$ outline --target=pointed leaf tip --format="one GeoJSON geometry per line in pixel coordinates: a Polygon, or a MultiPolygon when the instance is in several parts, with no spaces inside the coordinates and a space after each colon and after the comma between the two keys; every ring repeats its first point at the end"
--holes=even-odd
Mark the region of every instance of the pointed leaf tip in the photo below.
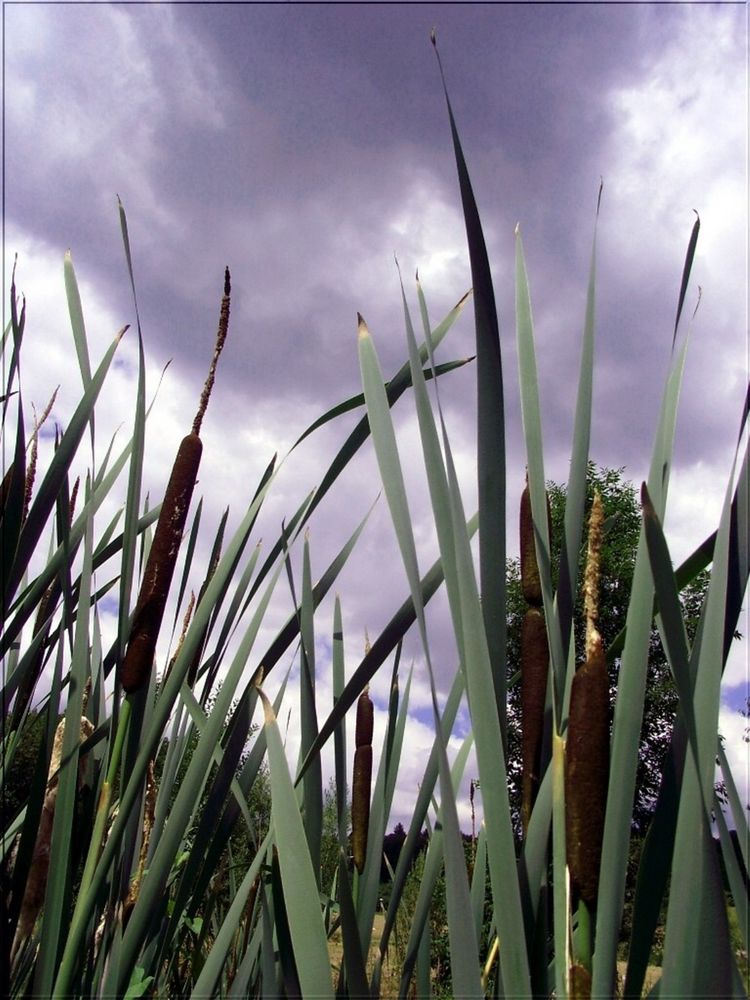
{"type": "Polygon", "coordinates": [[[276,721],[276,717],[272,705],[270,701],[259,685],[256,685],[257,690],[263,705],[265,725],[270,725],[276,721]]]}

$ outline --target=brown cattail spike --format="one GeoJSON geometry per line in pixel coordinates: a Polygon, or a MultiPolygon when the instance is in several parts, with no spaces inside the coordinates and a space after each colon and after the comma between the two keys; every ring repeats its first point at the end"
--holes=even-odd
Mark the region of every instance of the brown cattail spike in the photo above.
{"type": "MultiPolygon", "coordinates": [[[[541,607],[543,600],[540,577],[536,554],[534,531],[529,485],[527,476],[525,487],[521,497],[520,508],[520,566],[522,590],[524,598],[529,605],[541,607]]],[[[547,516],[549,525],[550,515],[549,500],[547,496],[547,516]]]]}
{"type": "Polygon", "coordinates": [[[354,863],[358,872],[362,875],[366,857],[369,821],[372,768],[373,705],[366,687],[358,699],[355,735],[355,753],[353,770],[351,815],[352,821],[352,851],[354,863]]]}
{"type": "Polygon", "coordinates": [[[572,681],[566,752],[565,788],[566,806],[566,844],[571,880],[588,906],[593,909],[596,905],[607,793],[609,760],[609,682],[605,656],[600,637],[586,662],[576,673],[572,681]]]}
{"type": "Polygon", "coordinates": [[[201,458],[202,446],[199,433],[215,377],[216,366],[228,332],[229,312],[230,278],[228,268],[225,270],[224,293],[221,304],[219,326],[214,353],[192,430],[181,442],[166,491],[144,574],[128,646],[121,668],[121,681],[124,691],[129,694],[135,692],[146,684],[150,675],[158,636],[201,458]]]}
{"type": "Polygon", "coordinates": [[[524,833],[527,829],[532,809],[540,784],[541,756],[549,662],[549,654],[545,620],[541,608],[529,607],[523,619],[521,641],[521,673],[522,769],[522,818],[524,833]]]}
{"type": "Polygon", "coordinates": [[[602,638],[596,627],[598,619],[601,553],[603,529],[603,512],[600,494],[595,492],[589,524],[587,562],[584,579],[584,602],[586,618],[586,661],[577,671],[572,681],[566,748],[565,786],[566,806],[566,844],[571,880],[586,904],[592,909],[596,906],[608,783],[609,759],[609,678],[602,638]]]}
{"type": "Polygon", "coordinates": [[[373,704],[369,696],[369,687],[366,687],[358,700],[355,733],[355,743],[356,747],[372,745],[374,726],[374,711],[373,704]]]}
{"type": "Polygon", "coordinates": [[[167,487],[145,570],[131,630],[128,648],[122,665],[121,682],[125,693],[133,693],[147,683],[152,667],[157,639],[170,587],[189,506],[201,458],[202,444],[197,434],[191,433],[182,440],[167,487]]]}
{"type": "Polygon", "coordinates": [[[570,990],[569,994],[570,1000],[590,1000],[591,994],[592,979],[590,971],[583,965],[579,963],[573,963],[570,969],[570,990]]]}

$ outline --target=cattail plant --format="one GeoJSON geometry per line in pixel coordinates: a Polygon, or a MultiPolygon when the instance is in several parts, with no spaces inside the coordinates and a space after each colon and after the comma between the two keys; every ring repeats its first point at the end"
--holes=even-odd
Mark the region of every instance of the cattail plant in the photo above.
{"type": "MultiPolygon", "coordinates": [[[[25,941],[31,934],[43,904],[49,871],[50,851],[58,791],[58,773],[60,769],[65,731],[65,718],[62,718],[56,728],[48,774],[46,791],[36,841],[33,852],[30,875],[27,880],[11,952],[11,962],[25,941]]],[[[80,718],[80,743],[84,743],[93,733],[95,727],[85,715],[80,718]]],[[[78,765],[78,787],[82,784],[86,761],[85,756],[81,756],[78,765]]]]}
{"type": "Polygon", "coordinates": [[[597,490],[594,495],[589,522],[587,556],[583,590],[586,623],[585,662],[577,669],[572,682],[566,749],[565,797],[566,807],[566,841],[569,867],[572,884],[590,909],[596,906],[609,770],[609,731],[610,727],[609,680],[602,638],[597,628],[599,597],[601,551],[604,518],[601,498],[597,490]]]}
{"type": "Polygon", "coordinates": [[[224,345],[228,329],[231,289],[229,268],[225,272],[224,290],[214,354],[191,431],[181,442],[167,487],[146,566],[135,611],[127,650],[121,667],[120,680],[123,690],[132,695],[147,683],[151,671],[155,650],[194,486],[196,481],[202,453],[202,444],[199,433],[214,381],[217,362],[224,345]]]}
{"type": "Polygon", "coordinates": [[[355,753],[353,769],[351,817],[352,831],[352,851],[354,863],[358,872],[362,874],[366,859],[369,824],[372,769],[372,745],[374,721],[373,705],[367,686],[358,699],[357,706],[355,736],[355,753]]]}

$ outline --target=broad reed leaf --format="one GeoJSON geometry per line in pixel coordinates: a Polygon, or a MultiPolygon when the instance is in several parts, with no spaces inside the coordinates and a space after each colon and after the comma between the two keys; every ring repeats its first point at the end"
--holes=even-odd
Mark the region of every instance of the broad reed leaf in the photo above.
{"type": "MultiPolygon", "coordinates": [[[[419,839],[438,778],[438,744],[434,742],[425,770],[424,775],[418,787],[418,792],[406,838],[401,848],[397,865],[394,873],[390,899],[379,946],[381,963],[385,957],[390,937],[395,923],[407,876],[417,854],[419,839]]],[[[451,732],[453,727],[464,689],[462,673],[457,670],[441,718],[442,731],[451,732]]]]}
{"type": "MultiPolygon", "coordinates": [[[[344,716],[334,729],[334,761],[339,845],[345,845],[347,838],[347,751],[346,720],[344,716]]],[[[335,708],[343,693],[345,685],[344,641],[340,598],[336,594],[334,606],[332,649],[332,674],[333,708],[335,708]]]]}
{"type": "MultiPolygon", "coordinates": [[[[169,946],[195,887],[197,877],[206,853],[212,841],[224,806],[231,791],[249,821],[250,819],[244,796],[235,776],[249,735],[257,696],[256,692],[248,689],[237,704],[222,741],[222,747],[215,746],[213,756],[214,762],[218,765],[205,799],[200,820],[191,836],[191,847],[190,854],[183,868],[172,902],[172,910],[168,928],[160,933],[160,949],[163,953],[169,946]]],[[[193,699],[192,712],[202,716],[201,710],[193,699]]],[[[182,692],[186,700],[194,698],[188,687],[182,692]]],[[[201,720],[201,728],[205,729],[207,722],[204,716],[201,720]]]]}
{"type": "Polygon", "coordinates": [[[673,335],[673,349],[676,342],[677,335],[685,299],[689,285],[689,281],[696,249],[700,227],[700,217],[695,211],[696,219],[691,232],[685,259],[678,298],[673,335]]]}
{"type": "Polygon", "coordinates": [[[632,928],[628,954],[628,962],[623,997],[638,1000],[642,995],[653,938],[658,922],[671,864],[677,815],[678,791],[682,776],[686,738],[683,721],[679,719],[674,730],[671,745],[665,757],[659,794],[650,825],[642,847],[636,882],[631,924],[632,928]]]}
{"type": "Polygon", "coordinates": [[[70,321],[78,362],[84,389],[88,386],[91,380],[91,370],[82,304],[70,250],[67,250],[64,257],[64,281],[70,321]]]}
{"type": "Polygon", "coordinates": [[[391,417],[380,366],[370,334],[364,320],[359,315],[358,342],[360,366],[370,428],[381,477],[409,585],[417,614],[417,622],[425,647],[427,643],[422,607],[418,596],[421,592],[420,577],[406,491],[391,417]]]}
{"type": "MultiPolygon", "coordinates": [[[[301,735],[300,758],[304,758],[318,736],[318,726],[315,699],[315,665],[314,602],[309,542],[305,537],[303,552],[303,571],[301,604],[299,615],[301,644],[300,665],[300,703],[301,735]]],[[[322,765],[319,757],[312,761],[303,779],[304,825],[316,880],[319,876],[323,819],[322,765]]]]}
{"type": "Polygon", "coordinates": [[[29,511],[21,532],[12,566],[8,574],[5,591],[5,609],[9,608],[13,597],[23,577],[50,514],[55,504],[60,489],[80,442],[120,340],[127,328],[123,328],[107,351],[76,409],[54,455],[29,511]]]}
{"type": "MultiPolygon", "coordinates": [[[[370,509],[315,585],[312,590],[314,605],[316,609],[331,587],[350,555],[363,530],[372,509],[370,509]]],[[[266,676],[282,657],[299,633],[299,608],[287,621],[259,660],[263,664],[266,676]]],[[[316,747],[320,745],[318,737],[307,760],[311,759],[311,755],[317,752],[316,747]]],[[[300,768],[297,781],[304,772],[304,766],[300,768]]]]}
{"type": "MultiPolygon", "coordinates": [[[[337,453],[320,482],[305,517],[306,522],[343,470],[369,436],[370,430],[367,415],[359,421],[337,453]]],[[[410,385],[409,365],[407,361],[389,382],[386,394],[391,407],[410,385]]],[[[443,339],[461,311],[470,293],[466,293],[440,324],[432,331],[433,349],[443,339]]],[[[424,344],[420,350],[422,364],[427,358],[427,348],[424,344]]]]}
{"type": "Polygon", "coordinates": [[[693,702],[695,717],[696,754],[686,757],[679,804],[664,952],[663,989],[684,996],[726,992],[728,996],[732,988],[733,966],[722,880],[710,825],[722,670],[724,659],[724,637],[732,512],[733,479],[737,460],[736,456],[727,488],[715,546],[711,577],[703,608],[701,627],[694,646],[697,656],[693,702]]]}
{"type": "Polygon", "coordinates": [[[230,949],[237,932],[252,887],[259,875],[263,864],[266,860],[271,843],[270,830],[256,854],[235,894],[212,944],[200,974],[196,980],[191,995],[197,999],[216,995],[219,982],[230,949]]]}
{"type": "MultiPolygon", "coordinates": [[[[715,794],[713,807],[715,822],[719,832],[723,864],[727,874],[727,878],[742,936],[742,944],[746,954],[750,949],[750,914],[747,902],[747,888],[746,877],[747,869],[741,869],[733,842],[721,804],[715,794]]],[[[737,840],[747,839],[747,823],[745,829],[737,832],[737,840]]]]}
{"type": "Polygon", "coordinates": [[[5,358],[9,330],[12,332],[12,347],[10,359],[7,368],[7,378],[2,403],[2,426],[4,431],[7,407],[9,401],[15,393],[13,387],[18,370],[19,360],[25,325],[25,297],[23,301],[20,316],[18,315],[15,279],[15,272],[16,262],[14,261],[11,278],[10,295],[10,320],[4,331],[2,346],[2,354],[5,358]]]}
{"type": "MultiPolygon", "coordinates": [[[[457,638],[462,669],[464,659],[461,644],[463,630],[460,614],[460,597],[457,577],[450,494],[438,433],[418,360],[416,341],[402,284],[401,288],[407,339],[419,428],[430,497],[452,619],[454,634],[457,638]]],[[[432,340],[425,301],[420,289],[420,304],[431,361],[434,361],[432,340]]],[[[439,405],[436,385],[435,390],[439,405]]]]}
{"type": "Polygon", "coordinates": [[[356,911],[349,877],[345,847],[339,849],[338,886],[340,909],[340,921],[347,989],[350,996],[358,996],[367,997],[370,992],[367,980],[366,968],[360,941],[360,937],[356,911]]]}
{"type": "Polygon", "coordinates": [[[750,872],[750,825],[748,821],[747,809],[742,802],[721,740],[719,740],[717,750],[719,763],[724,781],[728,802],[731,810],[734,828],[737,832],[739,845],[745,870],[750,872]]]}
{"type": "MultiPolygon", "coordinates": [[[[479,945],[467,874],[465,854],[458,821],[456,798],[467,759],[473,740],[469,735],[465,740],[455,762],[452,775],[446,780],[448,763],[444,745],[442,749],[443,765],[441,776],[441,802],[440,813],[445,834],[444,841],[446,892],[446,902],[451,958],[451,974],[454,996],[460,997],[481,996],[482,990],[479,969],[479,945]]],[[[441,740],[445,738],[436,714],[436,739],[441,740]]]]}
{"type": "MultiPolygon", "coordinates": [[[[469,893],[455,801],[452,795],[449,770],[443,734],[441,728],[421,597],[421,585],[409,510],[396,441],[377,356],[366,326],[360,316],[358,341],[363,385],[374,446],[382,480],[410,587],[430,678],[441,781],[443,819],[446,831],[447,887],[451,920],[449,924],[454,988],[459,995],[471,995],[479,985],[476,940],[470,941],[473,928],[470,918],[469,893]]],[[[419,373],[412,368],[412,375],[419,379],[419,373]]],[[[374,838],[378,832],[377,827],[371,831],[374,838]]]]}
{"type": "MultiPolygon", "coordinates": [[[[398,712],[389,711],[385,743],[392,746],[391,756],[382,752],[371,798],[365,867],[359,882],[357,897],[357,911],[362,952],[368,954],[376,910],[380,893],[380,876],[382,864],[382,847],[391,810],[397,770],[400,762],[409,704],[411,678],[410,674],[398,712]]],[[[353,798],[352,805],[352,826],[354,834],[355,816],[355,802],[353,798]]]]}
{"type": "MultiPolygon", "coordinates": [[[[607,994],[612,988],[618,938],[623,906],[630,834],[630,818],[632,809],[645,690],[654,596],[644,532],[642,529],[638,545],[626,622],[627,631],[622,656],[614,714],[610,764],[610,777],[603,843],[591,994],[607,994]]],[[[678,401],[689,337],[674,351],[664,388],[648,479],[648,488],[656,513],[663,519],[670,471],[678,401]]]]}
{"type": "MultiPolygon", "coordinates": [[[[0,538],[0,558],[2,558],[2,578],[3,612],[9,607],[13,594],[11,588],[13,579],[12,572],[18,550],[19,541],[23,525],[23,518],[26,472],[26,448],[22,397],[19,389],[17,408],[17,425],[15,447],[12,465],[3,475],[1,490],[0,527],[2,531],[0,538]]],[[[6,613],[1,618],[6,622],[6,613]]],[[[21,576],[27,568],[23,567],[21,576]]]]}
{"type": "MultiPolygon", "coordinates": [[[[429,931],[429,917],[435,885],[440,874],[444,861],[444,841],[443,826],[440,814],[431,834],[425,858],[418,895],[410,928],[404,961],[402,966],[399,993],[399,997],[407,997],[411,980],[417,960],[421,941],[429,931]]],[[[460,781],[466,762],[466,754],[459,754],[454,765],[454,778],[458,779],[456,787],[460,781]]],[[[481,996],[481,990],[471,989],[468,994],[457,993],[456,996],[481,996]]],[[[432,749],[436,759],[436,771],[439,751],[437,737],[432,749]]],[[[477,951],[475,947],[468,957],[478,959],[477,951]]],[[[469,745],[466,740],[461,749],[468,753],[469,745]]]]}
{"type": "MultiPolygon", "coordinates": [[[[215,872],[240,815],[244,817],[254,844],[259,850],[259,836],[252,823],[248,823],[247,808],[246,804],[266,753],[266,742],[265,729],[261,728],[256,736],[251,750],[236,780],[232,782],[233,795],[227,803],[204,857],[202,869],[195,881],[192,897],[188,909],[188,916],[197,916],[204,895],[215,872]],[[240,796],[236,793],[235,788],[239,788],[240,796]]],[[[288,676],[282,683],[273,704],[274,714],[278,716],[286,691],[288,676]]],[[[248,688],[255,689],[251,681],[248,688]]]]}
{"type": "Polygon", "coordinates": [[[90,674],[89,625],[89,608],[92,580],[93,522],[89,520],[84,540],[81,598],[79,604],[72,655],[60,769],[58,777],[53,823],[49,848],[49,863],[39,955],[34,976],[34,991],[41,995],[51,995],[66,922],[63,915],[69,903],[71,871],[71,846],[79,773],[79,751],[81,740],[81,722],[84,688],[90,674]]]}
{"type": "MultiPolygon", "coordinates": [[[[459,646],[464,652],[469,703],[474,729],[488,832],[493,890],[499,900],[502,883],[504,902],[500,934],[508,947],[503,951],[503,960],[507,959],[507,987],[522,996],[528,995],[529,981],[506,779],[502,740],[491,667],[460,492],[446,434],[442,439],[446,457],[451,512],[456,550],[456,567],[463,633],[459,646]]],[[[366,326],[360,318],[359,339],[360,363],[371,428],[382,479],[408,578],[427,661],[430,666],[416,554],[395,437],[383,391],[377,356],[366,326]]]]}
{"type": "MultiPolygon", "coordinates": [[[[310,435],[321,427],[346,413],[360,408],[365,405],[364,393],[359,393],[331,408],[315,420],[297,439],[292,447],[292,450],[297,447],[310,435]]],[[[461,368],[475,359],[472,357],[444,363],[435,367],[434,374],[432,368],[424,368],[424,377],[428,380],[461,368]]],[[[390,397],[394,396],[392,403],[396,401],[397,395],[401,395],[411,384],[410,379],[408,379],[399,393],[400,386],[398,382],[394,387],[395,378],[385,384],[386,392],[390,397]]],[[[461,300],[461,305],[468,296],[461,300]]]]}
{"type": "Polygon", "coordinates": [[[490,266],[479,213],[459,136],[433,31],[432,41],[437,57],[450,123],[470,260],[474,298],[477,368],[477,449],[480,587],[484,625],[504,746],[506,737],[506,579],[505,517],[506,513],[506,461],[503,377],[498,318],[490,266]]]}
{"type": "Polygon", "coordinates": [[[295,792],[289,773],[277,721],[270,703],[261,690],[266,718],[265,727],[267,740],[272,796],[272,822],[294,955],[303,997],[333,998],[329,957],[317,885],[295,792]]]}
{"type": "Polygon", "coordinates": [[[587,290],[579,376],[569,474],[567,483],[562,547],[556,601],[563,654],[567,654],[572,633],[573,611],[577,589],[578,557],[580,552],[586,495],[586,480],[589,456],[592,408],[595,330],[597,229],[602,190],[600,184],[587,290]]]}
{"type": "Polygon", "coordinates": [[[477,589],[469,537],[464,527],[465,519],[456,472],[446,440],[446,459],[452,503],[463,630],[463,647],[466,664],[466,685],[475,740],[488,840],[488,857],[498,930],[502,944],[500,958],[503,981],[506,992],[522,997],[528,996],[530,989],[529,969],[508,792],[507,775],[500,723],[492,696],[494,690],[491,663],[484,630],[479,594],[477,589]]]}
{"type": "Polygon", "coordinates": [[[123,526],[118,615],[118,662],[124,657],[130,630],[129,613],[131,609],[132,589],[135,566],[137,543],[142,534],[138,529],[140,517],[142,476],[145,447],[144,443],[146,414],[145,405],[145,361],[143,344],[140,327],[138,323],[138,378],[136,387],[131,459],[128,470],[128,479],[123,526]]]}
{"type": "Polygon", "coordinates": [[[565,800],[565,740],[557,733],[552,734],[552,789],[552,868],[554,873],[553,896],[553,908],[554,970],[556,995],[565,1000],[570,989],[569,970],[571,965],[570,944],[572,931],[571,924],[571,901],[570,876],[567,866],[565,800]]]}
{"type": "Polygon", "coordinates": [[[646,540],[659,610],[662,639],[669,661],[679,697],[678,709],[682,716],[690,747],[697,766],[699,759],[698,739],[693,706],[693,681],[690,670],[690,654],[682,611],[668,547],[660,521],[649,496],[647,485],[642,483],[641,499],[646,540]]]}
{"type": "Polygon", "coordinates": [[[142,747],[120,799],[120,811],[113,824],[92,879],[89,892],[79,895],[73,916],[55,984],[55,992],[64,994],[70,990],[87,924],[100,890],[118,849],[130,811],[138,798],[148,763],[153,757],[160,738],[215,605],[228,586],[238,553],[245,547],[248,533],[272,479],[251,504],[227,549],[196,612],[181,649],[160,691],[148,731],[144,733],[142,747]]]}
{"type": "Polygon", "coordinates": [[[520,229],[516,228],[516,316],[519,374],[522,420],[526,446],[527,468],[537,561],[540,577],[552,672],[554,684],[553,710],[558,730],[560,726],[568,660],[567,652],[563,648],[553,595],[550,534],[548,520],[543,440],[531,304],[520,229]]]}
{"type": "MultiPolygon", "coordinates": [[[[384,628],[351,676],[339,700],[331,713],[321,727],[319,735],[307,759],[299,769],[302,775],[312,755],[318,752],[334,731],[339,722],[350,709],[362,691],[416,620],[416,612],[414,603],[411,597],[407,597],[384,628]]],[[[425,606],[442,583],[444,578],[441,560],[438,558],[421,580],[421,600],[425,606]]],[[[475,532],[478,524],[476,514],[465,527],[470,538],[475,532]]]]}
{"type": "MultiPolygon", "coordinates": [[[[226,716],[239,681],[248,661],[280,571],[279,567],[258,604],[217,696],[205,728],[194,751],[187,771],[181,783],[167,823],[156,846],[123,938],[122,955],[119,988],[123,987],[133,968],[148,931],[148,918],[162,894],[191,817],[199,802],[215,747],[219,741],[226,716]]],[[[197,611],[193,629],[199,616],[197,611]]],[[[188,644],[186,636],[183,651],[188,644]]],[[[177,672],[176,662],[172,673],[177,672]]]]}

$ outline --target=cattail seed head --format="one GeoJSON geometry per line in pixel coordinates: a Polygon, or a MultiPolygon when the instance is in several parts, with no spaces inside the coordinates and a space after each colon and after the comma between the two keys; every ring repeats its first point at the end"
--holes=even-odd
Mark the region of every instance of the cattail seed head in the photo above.
{"type": "MultiPolygon", "coordinates": [[[[536,553],[534,532],[529,485],[527,476],[526,484],[521,497],[519,525],[520,533],[520,566],[522,590],[524,598],[529,605],[541,607],[543,600],[539,570],[536,553]]],[[[547,508],[548,524],[550,519],[549,499],[547,497],[547,508]]]]}
{"type": "Polygon", "coordinates": [[[571,880],[589,907],[596,907],[609,773],[609,681],[606,660],[601,638],[597,636],[585,664],[578,669],[572,681],[566,750],[565,784],[566,818],[566,844],[571,880]]]}
{"type": "Polygon", "coordinates": [[[370,795],[372,771],[372,745],[356,747],[353,772],[351,813],[352,829],[352,852],[354,863],[359,873],[363,872],[366,858],[370,808],[370,795]]]}
{"type": "Polygon", "coordinates": [[[147,683],[152,667],[157,640],[176,563],[177,556],[198,471],[202,452],[202,444],[197,434],[191,433],[182,439],[167,488],[151,546],[136,607],[127,651],[121,669],[121,685],[128,695],[138,690],[147,683]]]}
{"type": "Polygon", "coordinates": [[[363,872],[366,856],[369,822],[372,769],[372,744],[374,724],[373,706],[367,687],[358,698],[355,737],[356,746],[353,769],[351,814],[352,826],[352,851],[354,863],[359,873],[363,872]]]}
{"type": "Polygon", "coordinates": [[[570,1000],[590,1000],[591,995],[592,979],[590,971],[583,965],[579,963],[573,963],[570,968],[570,1000]]]}
{"type": "Polygon", "coordinates": [[[369,689],[367,686],[360,696],[357,703],[357,711],[355,733],[355,747],[371,745],[373,740],[374,720],[374,711],[373,704],[369,696],[369,689]]]}

